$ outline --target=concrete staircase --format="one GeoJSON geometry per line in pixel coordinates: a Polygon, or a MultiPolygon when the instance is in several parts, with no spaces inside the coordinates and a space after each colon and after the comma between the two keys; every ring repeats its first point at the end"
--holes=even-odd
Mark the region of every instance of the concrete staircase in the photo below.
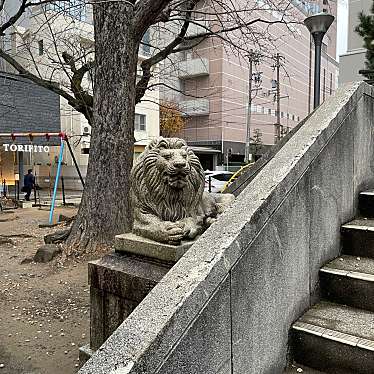
{"type": "Polygon", "coordinates": [[[374,190],[360,193],[359,200],[360,215],[364,217],[357,219],[342,226],[343,255],[327,264],[320,269],[320,282],[322,294],[322,301],[311,308],[292,326],[292,350],[295,361],[314,369],[300,367],[296,364],[285,372],[316,373],[315,369],[324,373],[347,374],[374,374],[374,190]]]}

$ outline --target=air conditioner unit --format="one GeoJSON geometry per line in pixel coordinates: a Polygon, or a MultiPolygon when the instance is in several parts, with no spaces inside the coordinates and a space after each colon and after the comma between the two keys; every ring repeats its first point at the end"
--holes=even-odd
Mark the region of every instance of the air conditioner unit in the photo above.
{"type": "Polygon", "coordinates": [[[87,125],[89,124],[85,124],[81,126],[81,136],[82,134],[81,141],[81,148],[84,149],[88,149],[90,148],[91,132],[91,126],[87,125]]]}
{"type": "Polygon", "coordinates": [[[89,137],[91,134],[91,126],[87,125],[82,125],[81,130],[81,135],[84,136],[89,137]]]}

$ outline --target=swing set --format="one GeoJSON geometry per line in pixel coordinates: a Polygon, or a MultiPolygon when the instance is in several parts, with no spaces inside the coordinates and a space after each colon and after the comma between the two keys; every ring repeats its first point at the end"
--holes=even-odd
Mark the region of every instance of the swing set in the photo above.
{"type": "MultiPolygon", "coordinates": [[[[33,160],[33,152],[39,152],[46,151],[46,146],[36,145],[33,144],[33,139],[37,137],[45,138],[48,143],[51,137],[58,137],[60,142],[60,150],[57,165],[57,170],[54,183],[49,219],[49,224],[52,224],[53,220],[53,213],[55,207],[58,183],[61,175],[61,168],[63,157],[64,148],[66,144],[73,161],[83,187],[84,187],[84,181],[79,168],[75,157],[68,138],[67,134],[63,132],[55,133],[33,133],[0,133],[0,138],[7,138],[12,140],[12,144],[2,144],[7,150],[14,151],[30,152],[31,158],[31,165],[34,165],[33,160]],[[30,145],[15,145],[14,143],[17,138],[24,138],[26,137],[30,139],[30,145]]],[[[1,181],[2,179],[2,166],[1,168],[1,181]]],[[[4,182],[4,192],[6,187],[4,182]]],[[[49,177],[51,175],[49,169],[49,177]]],[[[15,164],[15,157],[14,159],[14,166],[15,164]]],[[[50,166],[53,165],[51,161],[50,166]]]]}

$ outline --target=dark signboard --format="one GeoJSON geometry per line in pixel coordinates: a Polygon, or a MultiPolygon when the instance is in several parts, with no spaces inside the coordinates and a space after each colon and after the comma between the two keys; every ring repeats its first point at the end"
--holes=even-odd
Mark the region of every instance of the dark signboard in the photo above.
{"type": "MultiPolygon", "coordinates": [[[[44,88],[39,86],[28,80],[14,74],[0,72],[0,133],[57,133],[61,131],[60,116],[60,96],[44,88]]],[[[59,139],[55,137],[47,141],[45,137],[40,138],[36,137],[32,139],[32,144],[47,144],[51,145],[55,144],[59,144],[59,139]]],[[[10,138],[0,138],[0,144],[9,143],[30,144],[30,138],[18,138],[14,141],[10,138]]]]}

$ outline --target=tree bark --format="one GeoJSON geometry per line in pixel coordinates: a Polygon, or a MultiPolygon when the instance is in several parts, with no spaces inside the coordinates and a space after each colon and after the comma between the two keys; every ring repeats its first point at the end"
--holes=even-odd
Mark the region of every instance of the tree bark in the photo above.
{"type": "Polygon", "coordinates": [[[130,231],[132,226],[132,213],[129,195],[129,181],[133,158],[135,99],[135,93],[138,52],[141,36],[136,35],[134,20],[134,6],[126,2],[109,2],[99,1],[94,7],[95,43],[95,62],[94,110],[89,161],[85,187],[79,211],[67,242],[69,248],[76,248],[79,253],[92,251],[99,247],[111,246],[116,234],[130,231]]]}

